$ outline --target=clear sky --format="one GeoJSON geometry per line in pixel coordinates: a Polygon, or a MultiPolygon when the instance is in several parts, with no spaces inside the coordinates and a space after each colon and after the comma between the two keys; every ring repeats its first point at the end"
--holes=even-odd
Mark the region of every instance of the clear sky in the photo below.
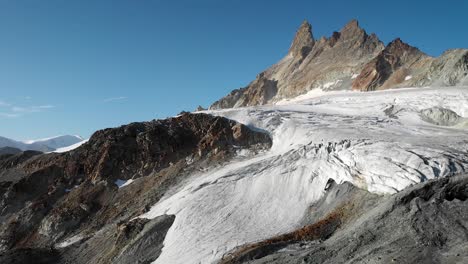
{"type": "Polygon", "coordinates": [[[52,0],[0,0],[0,135],[16,139],[30,139],[65,134],[77,134],[88,137],[96,130],[128,123],[172,116],[183,110],[193,110],[197,105],[207,106],[233,89],[247,85],[260,72],[276,62],[286,54],[297,28],[304,18],[312,24],[314,37],[328,36],[355,17],[368,32],[374,32],[386,43],[397,37],[436,57],[449,48],[468,48],[468,1],[349,1],[338,1],[206,0],[188,1],[166,0],[80,0],[74,1],[52,0]]]}

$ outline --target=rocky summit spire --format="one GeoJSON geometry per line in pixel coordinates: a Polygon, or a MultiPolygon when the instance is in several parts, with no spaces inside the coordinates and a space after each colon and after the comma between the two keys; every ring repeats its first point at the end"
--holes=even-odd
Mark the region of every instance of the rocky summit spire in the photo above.
{"type": "Polygon", "coordinates": [[[384,51],[386,53],[394,54],[395,56],[402,57],[406,54],[407,54],[405,57],[424,54],[421,51],[415,47],[411,46],[408,44],[404,42],[399,38],[396,38],[391,42],[387,45],[384,51]]]}
{"type": "Polygon", "coordinates": [[[353,29],[360,28],[359,23],[356,19],[353,19],[347,23],[343,29],[353,29]]]}
{"type": "Polygon", "coordinates": [[[416,48],[411,46],[404,42],[399,38],[397,38],[389,43],[375,58],[365,65],[362,71],[353,82],[352,86],[354,90],[371,91],[383,87],[393,87],[405,81],[406,74],[415,62],[420,61],[428,56],[416,48]],[[398,72],[405,75],[399,77],[398,72]]]}
{"type": "Polygon", "coordinates": [[[400,39],[396,39],[386,46],[374,33],[367,34],[358,21],[354,19],[327,38],[323,37],[314,41],[310,24],[306,20],[302,23],[297,32],[286,57],[266,70],[247,86],[233,91],[213,104],[210,109],[232,108],[273,103],[308,93],[311,89],[335,90],[352,88],[356,90],[367,91],[403,87],[415,87],[437,85],[468,85],[468,49],[459,49],[450,51],[438,58],[431,57],[405,43],[400,39]]]}
{"type": "Polygon", "coordinates": [[[361,36],[365,34],[365,31],[359,26],[359,22],[355,19],[354,19],[349,22],[342,28],[340,32],[343,38],[346,39],[353,38],[357,36],[361,36]]]}
{"type": "Polygon", "coordinates": [[[289,50],[289,53],[293,55],[295,57],[299,57],[303,58],[307,56],[307,55],[312,49],[315,43],[315,41],[312,34],[312,28],[308,21],[306,20],[305,19],[297,31],[294,39],[289,50]]]}

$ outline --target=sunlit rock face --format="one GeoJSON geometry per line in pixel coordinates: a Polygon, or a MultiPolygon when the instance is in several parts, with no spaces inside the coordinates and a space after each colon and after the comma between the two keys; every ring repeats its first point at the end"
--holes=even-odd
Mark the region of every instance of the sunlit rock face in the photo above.
{"type": "Polygon", "coordinates": [[[260,74],[247,86],[236,90],[212,104],[211,109],[218,109],[268,104],[302,95],[312,90],[317,89],[328,91],[333,90],[346,90],[371,91],[394,88],[437,86],[441,87],[468,85],[468,50],[464,49],[449,50],[436,59],[397,38],[385,46],[374,33],[370,34],[361,28],[356,20],[352,20],[338,32],[333,32],[329,38],[323,37],[317,40],[313,38],[312,27],[307,21],[303,22],[297,31],[288,53],[283,59],[260,74]]]}
{"type": "Polygon", "coordinates": [[[204,114],[183,113],[179,116],[162,120],[134,123],[115,128],[111,128],[98,131],[85,143],[75,149],[61,153],[44,154],[37,151],[17,151],[0,155],[0,254],[0,263],[9,263],[17,258],[22,263],[117,263],[152,262],[159,256],[167,230],[172,226],[176,215],[165,214],[150,220],[135,218],[145,212],[169,190],[196,173],[212,166],[219,166],[243,153],[250,155],[269,149],[272,143],[269,135],[261,131],[254,131],[244,125],[223,117],[204,114]]]}

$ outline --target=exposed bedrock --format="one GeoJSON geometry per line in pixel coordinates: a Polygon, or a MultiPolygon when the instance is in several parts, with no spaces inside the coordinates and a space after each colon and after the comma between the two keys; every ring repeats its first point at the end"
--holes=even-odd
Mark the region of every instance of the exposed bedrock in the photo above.
{"type": "Polygon", "coordinates": [[[131,256],[138,256],[143,264],[157,258],[157,247],[161,248],[165,233],[174,220],[174,216],[168,216],[144,222],[132,219],[144,213],[163,196],[168,189],[178,184],[185,178],[209,166],[219,166],[237,155],[240,150],[248,150],[253,154],[270,148],[272,143],[269,135],[251,129],[235,121],[206,114],[186,114],[172,118],[132,124],[96,132],[87,143],[70,152],[46,154],[30,151],[0,156],[0,251],[1,255],[9,258],[24,253],[25,258],[37,255],[54,258],[56,251],[41,250],[56,247],[63,263],[79,263],[73,258],[83,258],[82,263],[108,263],[116,257],[120,263],[131,263],[131,256]],[[124,232],[115,242],[112,235],[124,232]],[[77,252],[69,251],[69,247],[78,247],[77,252]],[[88,240],[90,244],[81,247],[88,240]],[[128,182],[125,187],[120,182],[128,182]],[[100,256],[90,260],[90,256],[100,256]]]}
{"type": "Polygon", "coordinates": [[[410,75],[410,68],[419,62],[429,58],[429,57],[417,49],[403,42],[398,38],[388,44],[383,51],[367,64],[366,64],[361,72],[353,82],[353,89],[368,91],[375,90],[379,88],[392,87],[405,81],[406,76],[410,75]]]}
{"type": "Polygon", "coordinates": [[[392,263],[464,263],[468,261],[468,216],[466,212],[468,208],[468,175],[463,175],[420,183],[401,192],[390,196],[379,196],[357,188],[347,183],[337,185],[332,182],[327,188],[325,196],[312,206],[309,212],[305,217],[306,225],[296,231],[253,244],[243,245],[227,254],[221,263],[392,263]]]}
{"type": "Polygon", "coordinates": [[[61,257],[61,263],[74,263],[78,264],[95,263],[119,263],[123,264],[127,263],[131,264],[136,263],[150,263],[157,259],[161,253],[163,246],[163,242],[168,230],[174,222],[175,216],[171,215],[163,215],[151,220],[138,218],[125,222],[120,222],[115,225],[112,225],[89,237],[78,237],[79,241],[68,246],[58,249],[61,257]]]}

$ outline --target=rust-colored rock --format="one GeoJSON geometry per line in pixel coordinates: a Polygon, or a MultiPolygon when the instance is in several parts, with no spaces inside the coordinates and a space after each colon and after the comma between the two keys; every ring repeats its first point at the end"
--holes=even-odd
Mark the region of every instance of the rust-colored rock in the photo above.
{"type": "Polygon", "coordinates": [[[5,252],[16,248],[39,247],[49,247],[78,230],[91,234],[105,225],[128,220],[148,210],[148,206],[157,202],[169,187],[206,166],[213,166],[226,161],[235,154],[239,148],[248,148],[254,151],[269,148],[273,142],[267,134],[251,130],[246,126],[225,118],[201,113],[195,114],[185,113],[177,117],[161,120],[137,123],[101,130],[93,134],[89,141],[76,149],[65,153],[42,154],[35,152],[26,152],[4,157],[0,161],[0,190],[3,194],[0,198],[0,221],[5,224],[0,227],[0,252],[5,252]],[[116,184],[117,179],[122,181],[132,179],[141,183],[120,190],[116,184]]]}
{"type": "Polygon", "coordinates": [[[353,90],[368,91],[404,87],[449,86],[468,86],[468,50],[464,49],[449,50],[437,58],[430,57],[417,49],[397,39],[385,46],[374,33],[368,34],[359,24],[357,20],[352,20],[339,31],[335,31],[329,38],[322,37],[315,42],[309,22],[303,22],[297,31],[287,55],[277,63],[262,72],[261,78],[258,77],[246,87],[234,91],[212,104],[210,109],[234,108],[239,107],[268,104],[295,97],[304,94],[313,89],[332,90],[353,90]]]}
{"type": "Polygon", "coordinates": [[[402,76],[402,71],[408,73],[406,69],[410,68],[412,64],[427,57],[427,56],[416,48],[402,42],[400,38],[397,38],[386,46],[386,48],[375,58],[366,65],[359,75],[353,82],[352,87],[354,90],[369,91],[375,90],[385,85],[390,87],[404,81],[404,76],[402,76]],[[391,75],[398,72],[399,76],[391,79],[391,75]],[[389,79],[393,83],[386,83],[389,79]]]}
{"type": "Polygon", "coordinates": [[[361,71],[362,67],[384,49],[384,45],[380,41],[375,34],[368,34],[361,28],[356,20],[352,20],[338,32],[334,32],[330,38],[323,37],[317,41],[313,40],[312,28],[308,22],[303,22],[299,28],[293,40],[287,56],[279,62],[263,72],[252,82],[246,87],[235,90],[225,97],[213,103],[210,109],[214,109],[260,105],[278,101],[285,98],[290,98],[303,94],[312,89],[322,87],[326,84],[332,82],[336,83],[328,89],[343,89],[351,86],[351,79],[354,74],[361,71]]]}

